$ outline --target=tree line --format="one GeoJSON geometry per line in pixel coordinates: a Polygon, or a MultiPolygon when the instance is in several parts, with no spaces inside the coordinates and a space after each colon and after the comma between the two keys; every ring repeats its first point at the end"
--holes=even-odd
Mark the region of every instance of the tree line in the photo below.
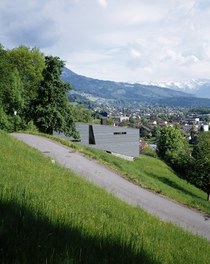
{"type": "Polygon", "coordinates": [[[182,130],[177,125],[176,127],[166,126],[161,129],[158,138],[157,148],[157,152],[160,158],[167,162],[178,174],[189,182],[200,188],[207,193],[207,201],[210,197],[210,132],[200,132],[195,143],[193,147],[189,147],[187,140],[183,135],[182,130]]]}
{"type": "Polygon", "coordinates": [[[77,107],[70,103],[66,94],[71,90],[70,84],[64,83],[61,79],[62,70],[66,64],[58,57],[50,56],[46,56],[36,48],[29,48],[25,46],[21,46],[10,50],[6,50],[0,43],[0,129],[10,132],[16,130],[37,129],[41,132],[45,133],[52,134],[54,130],[61,132],[68,136],[79,137],[75,127],[75,121],[91,121],[91,112],[80,107],[77,107]]]}

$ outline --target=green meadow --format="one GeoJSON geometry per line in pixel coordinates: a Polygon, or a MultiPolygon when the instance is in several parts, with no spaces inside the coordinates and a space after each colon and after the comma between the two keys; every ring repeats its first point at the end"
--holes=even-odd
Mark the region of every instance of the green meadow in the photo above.
{"type": "MultiPolygon", "coordinates": [[[[165,223],[150,215],[140,208],[130,206],[114,197],[103,190],[91,184],[82,178],[56,164],[52,164],[51,160],[40,153],[5,133],[0,132],[0,144],[1,148],[0,157],[0,263],[86,263],[90,264],[99,263],[150,263],[154,264],[163,263],[167,264],[192,263],[209,263],[210,255],[210,242],[197,236],[191,234],[169,223],[165,223]]],[[[111,163],[114,168],[122,171],[134,181],[163,193],[166,191],[164,185],[171,186],[175,193],[184,193],[186,197],[192,195],[191,199],[197,199],[202,201],[202,195],[187,185],[177,187],[178,183],[175,180],[174,187],[168,177],[175,177],[172,171],[158,160],[145,157],[138,158],[134,163],[121,160],[99,151],[91,151],[86,148],[82,151],[91,152],[99,159],[103,159],[106,164],[111,163]],[[164,177],[168,180],[160,179],[163,171],[165,171],[164,177]],[[134,175],[139,168],[141,173],[134,175]],[[156,161],[160,171],[155,168],[156,161]]]]}

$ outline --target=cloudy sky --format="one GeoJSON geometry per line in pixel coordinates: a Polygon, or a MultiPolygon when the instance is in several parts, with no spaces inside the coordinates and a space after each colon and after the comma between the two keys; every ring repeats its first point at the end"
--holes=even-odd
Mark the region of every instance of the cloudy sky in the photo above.
{"type": "Polygon", "coordinates": [[[7,50],[22,45],[37,47],[47,55],[58,56],[66,62],[67,67],[79,74],[91,77],[118,81],[143,82],[184,81],[192,79],[210,79],[210,0],[204,0],[17,0],[13,1],[7,0],[0,0],[0,41],[7,50]]]}

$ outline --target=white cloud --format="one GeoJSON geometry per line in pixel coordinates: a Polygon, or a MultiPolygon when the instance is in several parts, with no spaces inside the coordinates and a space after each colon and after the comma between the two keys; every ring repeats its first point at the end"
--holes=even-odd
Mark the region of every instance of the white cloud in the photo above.
{"type": "Polygon", "coordinates": [[[2,44],[8,49],[21,44],[40,47],[44,53],[59,56],[66,61],[68,66],[77,72],[92,77],[122,81],[141,81],[178,80],[189,78],[209,78],[209,74],[210,44],[209,38],[210,26],[209,22],[210,12],[210,2],[206,0],[157,0],[122,0],[118,1],[98,0],[44,0],[40,1],[32,0],[17,0],[12,2],[7,0],[0,0],[0,32],[2,44]]]}
{"type": "Polygon", "coordinates": [[[140,51],[137,50],[133,48],[131,50],[131,55],[133,58],[137,58],[141,57],[141,55],[140,51]]]}
{"type": "Polygon", "coordinates": [[[196,12],[197,6],[197,2],[199,1],[193,0],[186,0],[184,1],[180,1],[180,2],[177,6],[177,10],[178,10],[186,15],[192,15],[196,12]]]}
{"type": "Polygon", "coordinates": [[[103,8],[107,8],[108,2],[107,0],[98,0],[99,5],[103,7],[103,8]]]}
{"type": "Polygon", "coordinates": [[[208,61],[210,58],[210,42],[208,43],[203,43],[203,48],[202,46],[203,50],[202,49],[203,52],[203,57],[207,59],[208,61]]]}
{"type": "Polygon", "coordinates": [[[165,8],[160,7],[157,5],[153,3],[154,4],[146,4],[146,1],[141,2],[137,2],[133,5],[132,6],[132,1],[128,3],[120,6],[119,8],[114,10],[111,15],[112,18],[115,23],[125,26],[133,26],[144,23],[153,23],[165,18],[166,13],[165,12],[165,8]]]}

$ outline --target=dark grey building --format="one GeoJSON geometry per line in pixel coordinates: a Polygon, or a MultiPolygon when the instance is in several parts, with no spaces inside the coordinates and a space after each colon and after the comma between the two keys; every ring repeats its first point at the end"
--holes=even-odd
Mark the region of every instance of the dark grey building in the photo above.
{"type": "MultiPolygon", "coordinates": [[[[109,152],[123,155],[133,157],[139,157],[139,130],[131,128],[114,126],[102,125],[94,124],[80,123],[76,123],[76,127],[80,135],[81,142],[80,140],[79,144],[91,147],[104,150],[109,152]]],[[[58,135],[63,136],[62,133],[58,135]]]]}

